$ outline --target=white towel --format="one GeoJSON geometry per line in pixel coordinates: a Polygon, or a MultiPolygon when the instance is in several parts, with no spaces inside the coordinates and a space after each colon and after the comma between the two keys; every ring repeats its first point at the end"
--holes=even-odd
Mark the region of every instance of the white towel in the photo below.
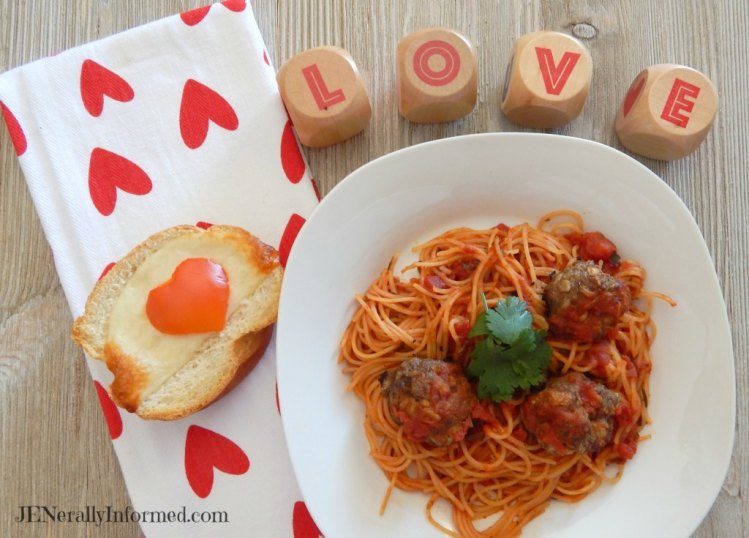
{"type": "MultiPolygon", "coordinates": [[[[31,63],[0,75],[2,111],[54,258],[62,286],[74,316],[81,314],[88,294],[102,271],[150,234],[176,224],[219,223],[241,226],[282,251],[283,262],[297,231],[317,203],[314,186],[296,144],[250,4],[242,0],[229,0],[158,21],[31,63]]],[[[173,518],[214,517],[203,513],[215,512],[228,523],[148,522],[162,518],[161,514],[123,515],[140,520],[145,536],[228,536],[317,538],[317,532],[300,497],[287,453],[276,399],[275,350],[273,342],[255,370],[231,394],[201,412],[176,422],[148,422],[112,406],[104,388],[112,377],[102,362],[88,360],[135,511],[175,511],[173,518]]],[[[112,512],[102,514],[105,520],[120,517],[112,512]]]]}

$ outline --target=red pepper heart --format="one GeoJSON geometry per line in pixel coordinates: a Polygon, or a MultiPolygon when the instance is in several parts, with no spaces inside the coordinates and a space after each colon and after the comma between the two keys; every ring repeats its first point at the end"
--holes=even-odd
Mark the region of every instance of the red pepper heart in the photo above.
{"type": "Polygon", "coordinates": [[[190,79],[184,85],[180,110],[180,130],[184,143],[191,149],[196,149],[203,144],[207,136],[210,121],[230,131],[236,130],[238,126],[238,118],[232,106],[219,94],[209,87],[194,80],[190,79]]]}
{"type": "Polygon", "coordinates": [[[149,193],[152,187],[151,179],[141,168],[131,161],[119,155],[101,148],[95,148],[91,154],[89,168],[89,192],[95,207],[104,216],[110,215],[114,210],[117,198],[117,187],[131,194],[142,195],[149,193]]]}
{"type": "Polygon", "coordinates": [[[24,154],[27,148],[27,140],[23,131],[18,121],[11,111],[4,103],[0,102],[0,108],[10,135],[17,156],[20,156],[24,154]]]}
{"type": "Polygon", "coordinates": [[[225,326],[229,297],[229,287],[228,278],[221,265],[205,258],[191,258],[183,261],[176,267],[170,279],[150,291],[146,303],[146,312],[149,320],[156,329],[165,334],[178,335],[217,331],[222,330],[225,326]]]}
{"type": "Polygon", "coordinates": [[[98,381],[94,381],[95,386],[100,404],[109,429],[110,435],[113,440],[117,439],[122,434],[123,426],[121,416],[117,407],[114,403],[106,390],[98,381]]]}
{"type": "Polygon", "coordinates": [[[311,516],[304,502],[298,501],[294,504],[292,524],[293,524],[293,534],[294,538],[319,538],[324,537],[318,528],[311,516]]]}
{"type": "Polygon", "coordinates": [[[81,97],[85,108],[92,116],[97,117],[102,114],[105,95],[120,102],[127,102],[133,99],[134,91],[128,82],[119,75],[88,58],[82,63],[80,82],[81,97]]]}
{"type": "Polygon", "coordinates": [[[196,425],[191,425],[188,429],[186,437],[184,462],[187,479],[192,489],[198,497],[205,498],[211,493],[215,468],[228,474],[239,475],[246,473],[249,469],[250,463],[249,459],[243,450],[233,442],[220,434],[196,425]]]}

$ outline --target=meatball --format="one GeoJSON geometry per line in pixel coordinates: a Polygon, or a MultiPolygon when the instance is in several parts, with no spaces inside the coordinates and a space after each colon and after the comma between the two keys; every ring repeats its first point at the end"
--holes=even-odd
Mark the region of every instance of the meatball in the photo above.
{"type": "Polygon", "coordinates": [[[608,329],[615,327],[621,315],[627,311],[631,304],[631,294],[625,282],[604,272],[592,261],[577,261],[555,275],[546,287],[544,293],[547,317],[551,334],[557,337],[577,342],[588,342],[606,337],[608,329]]]}
{"type": "Polygon", "coordinates": [[[529,396],[521,406],[520,418],[527,431],[535,437],[541,446],[554,455],[581,454],[599,452],[611,439],[617,415],[622,413],[622,406],[628,407],[621,394],[593,381],[583,374],[574,371],[563,376],[551,379],[544,389],[529,396]]]}
{"type": "Polygon", "coordinates": [[[472,425],[472,412],[478,401],[468,381],[459,365],[439,360],[411,358],[402,362],[398,367],[383,374],[380,380],[391,414],[396,422],[403,427],[404,436],[415,442],[426,442],[434,446],[447,446],[464,438],[468,430],[472,425]]]}

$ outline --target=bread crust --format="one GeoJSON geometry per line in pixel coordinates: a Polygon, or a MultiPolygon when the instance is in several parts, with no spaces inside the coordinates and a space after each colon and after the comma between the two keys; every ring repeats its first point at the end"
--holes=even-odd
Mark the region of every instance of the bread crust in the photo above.
{"type": "Polygon", "coordinates": [[[72,337],[92,359],[104,360],[115,377],[109,391],[116,404],[146,419],[173,420],[187,416],[205,407],[223,395],[251,370],[262,355],[268,343],[277,314],[283,271],[280,265],[278,252],[243,229],[227,225],[215,225],[207,229],[186,225],[166,229],[151,236],[134,248],[97,282],[89,296],[82,315],[75,320],[72,329],[72,337]],[[187,360],[181,368],[144,399],[140,393],[149,381],[148,372],[139,365],[138,358],[129,356],[107,338],[109,327],[109,316],[122,291],[142,263],[169,242],[190,234],[209,234],[242,254],[244,262],[251,264],[262,277],[259,287],[248,297],[243,297],[237,308],[228,318],[223,330],[207,337],[195,354],[187,360]]]}

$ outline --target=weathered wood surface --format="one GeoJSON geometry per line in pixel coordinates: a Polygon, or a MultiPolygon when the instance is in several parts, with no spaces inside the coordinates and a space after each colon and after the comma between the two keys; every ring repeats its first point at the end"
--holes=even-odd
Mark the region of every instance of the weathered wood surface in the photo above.
{"type": "MultiPolygon", "coordinates": [[[[350,50],[361,70],[372,101],[374,117],[365,132],[340,145],[305,153],[324,195],[349,172],[376,157],[419,142],[461,134],[523,130],[503,118],[499,107],[507,62],[515,37],[542,28],[573,33],[591,49],[595,68],[589,97],[581,115],[558,133],[595,140],[620,148],[613,131],[613,118],[632,78],[646,65],[667,62],[688,64],[708,74],[718,89],[721,107],[712,133],[694,155],[668,164],[638,157],[676,191],[694,215],[706,239],[724,292],[733,333],[738,397],[736,440],[731,468],[721,494],[695,535],[700,538],[749,536],[749,499],[745,496],[749,481],[749,375],[749,292],[747,286],[749,183],[748,146],[749,55],[746,50],[749,27],[749,6],[745,1],[645,0],[618,3],[601,0],[414,1],[374,2],[363,0],[251,0],[275,66],[308,47],[331,44],[350,50]],[[451,27],[467,35],[477,47],[480,73],[477,109],[464,119],[443,125],[411,125],[398,116],[394,64],[396,46],[401,37],[416,29],[437,25],[451,27]]],[[[89,505],[123,507],[130,503],[83,357],[67,338],[71,321],[53,265],[53,261],[4,127],[0,135],[0,472],[0,536],[139,536],[136,524],[115,524],[102,528],[80,525],[29,526],[13,523],[19,504],[48,504],[72,509],[89,505]]],[[[1,71],[101,37],[205,3],[200,0],[145,2],[138,0],[0,0],[0,67],[1,71]]]]}

